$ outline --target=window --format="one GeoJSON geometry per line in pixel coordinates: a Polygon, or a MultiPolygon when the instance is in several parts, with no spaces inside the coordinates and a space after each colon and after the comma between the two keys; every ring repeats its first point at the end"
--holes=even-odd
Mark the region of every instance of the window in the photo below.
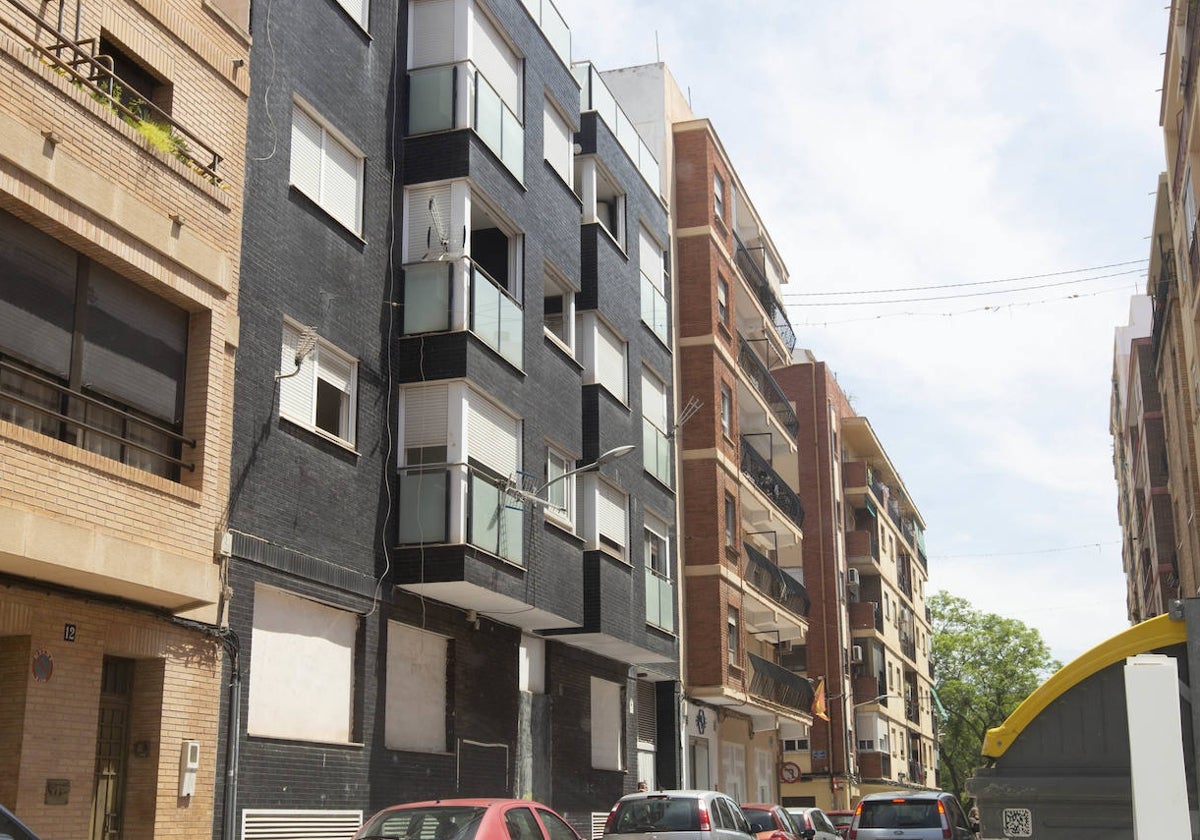
{"type": "Polygon", "coordinates": [[[291,184],[313,201],[337,221],[356,234],[361,234],[364,156],[298,101],[293,107],[291,162],[290,178],[291,184]]]}
{"type": "Polygon", "coordinates": [[[666,277],[663,245],[643,226],[639,226],[639,268],[641,276],[641,320],[648,325],[664,344],[669,344],[668,315],[666,296],[666,277]]]}
{"type": "Polygon", "coordinates": [[[516,807],[505,811],[504,815],[507,837],[511,840],[541,840],[542,834],[537,822],[531,810],[526,807],[516,807]]]}
{"type": "Polygon", "coordinates": [[[727,614],[727,641],[728,663],[732,666],[738,667],[740,660],[739,626],[740,618],[738,610],[730,605],[727,614]]]}
{"type": "Polygon", "coordinates": [[[721,397],[721,424],[723,435],[727,438],[732,438],[732,391],[728,384],[722,383],[720,387],[721,397]]]}
{"type": "MultiPolygon", "coordinates": [[[[498,27],[477,2],[470,5],[470,57],[476,69],[472,87],[474,93],[473,128],[510,171],[520,180],[524,175],[523,76],[523,61],[498,27]]],[[[446,33],[439,33],[443,41],[455,42],[452,29],[446,33]]]]}
{"type": "Polygon", "coordinates": [[[1197,221],[1195,196],[1190,165],[1185,172],[1184,179],[1184,220],[1189,248],[1192,244],[1195,237],[1197,221]]]}
{"type": "Polygon", "coordinates": [[[449,641],[445,638],[407,625],[389,621],[387,625],[386,672],[385,746],[389,749],[429,752],[443,752],[447,750],[446,709],[449,641]]]}
{"type": "Polygon", "coordinates": [[[353,740],[354,654],[358,631],[358,617],[351,612],[331,607],[265,585],[256,585],[254,594],[247,729],[250,735],[347,744],[353,740]]]}
{"type": "Polygon", "coordinates": [[[736,502],[733,496],[726,494],[725,498],[724,513],[725,547],[729,550],[736,550],[736,502]]]}
{"type": "Polygon", "coordinates": [[[544,276],[543,323],[545,334],[551,338],[570,354],[574,354],[575,340],[575,290],[566,278],[554,268],[547,264],[544,276]]]}
{"type": "Polygon", "coordinates": [[[285,321],[280,372],[280,416],[309,429],[320,432],[352,447],[355,443],[355,423],[358,361],[319,338],[313,329],[285,321]]]}
{"type": "Polygon", "coordinates": [[[626,245],[625,195],[614,178],[593,157],[576,159],[576,188],[583,202],[583,223],[599,223],[623,251],[626,245]]]}
{"type": "Polygon", "coordinates": [[[627,342],[593,312],[586,312],[581,315],[578,337],[581,343],[580,352],[585,369],[585,384],[599,384],[623,404],[628,404],[628,379],[627,342]]]}
{"type": "Polygon", "coordinates": [[[644,559],[646,567],[650,569],[662,577],[669,579],[671,574],[669,558],[667,551],[667,537],[668,529],[666,523],[652,515],[646,514],[644,528],[644,559]]]}
{"type": "Polygon", "coordinates": [[[547,487],[545,493],[550,504],[546,509],[547,515],[560,521],[573,531],[575,523],[575,475],[565,475],[574,468],[573,459],[554,447],[547,447],[546,477],[547,487]]]}
{"type": "MultiPolygon", "coordinates": [[[[736,802],[744,801],[745,785],[745,747],[740,744],[734,744],[727,741],[721,744],[721,757],[723,786],[721,790],[736,802]]],[[[714,804],[723,802],[727,804],[720,810],[722,821],[728,823],[729,829],[750,833],[750,829],[740,808],[736,805],[723,799],[714,800],[714,804]],[[736,819],[741,814],[741,820],[736,819]]]]}
{"type": "Polygon", "coordinates": [[[671,581],[671,565],[668,550],[668,529],[665,522],[650,514],[646,514],[644,525],[643,550],[646,579],[646,618],[648,623],[671,632],[674,627],[674,591],[671,581]]]}
{"type": "Polygon", "coordinates": [[[337,2],[356,23],[365,30],[367,29],[368,19],[368,6],[369,0],[337,0],[337,2]]]}
{"type": "Polygon", "coordinates": [[[671,450],[667,432],[667,390],[665,382],[643,367],[642,378],[643,453],[643,464],[646,470],[656,477],[660,482],[669,486],[671,481],[671,450]]]}
{"type": "Polygon", "coordinates": [[[628,531],[628,497],[623,491],[602,479],[596,479],[596,548],[607,551],[622,559],[627,559],[628,531]]]}
{"type": "Polygon", "coordinates": [[[723,277],[718,277],[717,286],[717,301],[718,319],[719,323],[727,327],[729,323],[729,310],[728,306],[729,292],[729,282],[723,277]]]}
{"type": "Polygon", "coordinates": [[[594,677],[590,677],[591,737],[591,764],[594,769],[623,770],[622,751],[623,727],[621,685],[594,677]]]}
{"type": "Polygon", "coordinates": [[[0,355],[7,366],[0,368],[0,418],[160,476],[178,481],[181,449],[190,320],[187,312],[7,213],[0,210],[0,355]],[[73,422],[59,420],[60,412],[73,422]]]}
{"type": "Polygon", "coordinates": [[[807,752],[810,748],[810,742],[808,738],[799,738],[795,739],[783,739],[783,748],[785,752],[807,752]]]}
{"type": "Polygon", "coordinates": [[[545,159],[566,183],[568,187],[573,187],[573,152],[574,142],[573,133],[567,120],[553,103],[547,98],[544,105],[544,125],[543,138],[545,159]]]}
{"type": "Polygon", "coordinates": [[[173,85],[149,69],[145,61],[123,46],[116,43],[107,31],[102,31],[99,43],[100,54],[111,59],[113,72],[120,80],[112,93],[124,106],[143,119],[152,120],[155,114],[144,103],[150,103],[166,114],[172,112],[173,85]]]}
{"type": "Polygon", "coordinates": [[[724,191],[725,185],[719,173],[714,170],[713,177],[714,205],[714,211],[716,216],[724,220],[725,214],[725,200],[724,191]]]}

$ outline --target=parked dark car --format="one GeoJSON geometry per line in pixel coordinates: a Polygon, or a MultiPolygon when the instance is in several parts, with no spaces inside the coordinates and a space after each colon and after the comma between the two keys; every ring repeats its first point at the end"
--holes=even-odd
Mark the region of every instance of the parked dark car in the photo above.
{"type": "Polygon", "coordinates": [[[691,790],[668,790],[629,794],[621,798],[613,807],[607,819],[603,840],[754,840],[749,822],[737,803],[725,794],[713,791],[691,790]]]}
{"type": "Polygon", "coordinates": [[[862,798],[858,805],[848,833],[848,840],[976,840],[979,823],[968,819],[956,797],[952,794],[940,791],[920,791],[916,792],[890,792],[871,794],[862,798]]]}
{"type": "Polygon", "coordinates": [[[547,806],[532,801],[512,799],[449,799],[396,805],[385,809],[371,817],[355,836],[355,840],[402,838],[406,840],[582,840],[573,828],[559,815],[547,806]]]}
{"type": "Polygon", "coordinates": [[[849,828],[852,822],[854,814],[854,810],[829,810],[824,812],[836,829],[840,837],[844,838],[847,837],[849,828]]]}

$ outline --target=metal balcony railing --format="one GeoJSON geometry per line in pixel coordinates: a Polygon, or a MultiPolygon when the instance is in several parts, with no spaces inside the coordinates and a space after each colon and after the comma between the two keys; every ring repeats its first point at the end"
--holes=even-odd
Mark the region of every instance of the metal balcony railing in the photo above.
{"type": "Polygon", "coordinates": [[[786,396],[766,365],[744,337],[739,334],[739,354],[738,359],[740,368],[766,402],[775,417],[794,438],[798,431],[798,418],[786,396]]]}
{"type": "Polygon", "coordinates": [[[195,463],[179,458],[184,447],[194,450],[197,441],[185,437],[176,430],[123,409],[103,399],[69,387],[0,356],[0,418],[154,474],[178,481],[180,468],[194,471],[195,463]]]}
{"type": "Polygon", "coordinates": [[[741,441],[741,471],[754,482],[757,487],[769,498],[774,505],[799,527],[803,527],[804,513],[799,497],[786,483],[765,458],[756,451],[743,435],[741,441]]]}
{"type": "Polygon", "coordinates": [[[18,21],[0,16],[0,23],[28,46],[43,62],[116,112],[121,118],[135,128],[145,125],[154,126],[171,153],[214,184],[222,182],[217,170],[223,157],[197,133],[144,97],[137,97],[135,101],[123,102],[119,91],[131,92],[135,88],[116,75],[100,56],[94,56],[79,42],[69,37],[20,0],[5,0],[18,14],[18,21]],[[48,46],[40,41],[44,32],[52,42],[48,46]],[[23,28],[18,22],[22,17],[28,22],[23,28]]]}
{"type": "Polygon", "coordinates": [[[785,668],[752,653],[748,653],[752,674],[750,693],[777,705],[797,710],[807,714],[811,712],[814,692],[812,683],[807,679],[799,676],[785,668]]]}
{"type": "Polygon", "coordinates": [[[747,556],[745,575],[747,581],[778,604],[798,615],[807,617],[811,606],[811,601],[806,589],[801,583],[778,566],[748,543],[743,543],[747,556]]]}
{"type": "Polygon", "coordinates": [[[773,323],[790,355],[794,349],[796,342],[796,337],[782,304],[775,295],[763,269],[756,261],[748,248],[735,234],[736,249],[735,262],[747,282],[755,292],[760,303],[773,323]]]}

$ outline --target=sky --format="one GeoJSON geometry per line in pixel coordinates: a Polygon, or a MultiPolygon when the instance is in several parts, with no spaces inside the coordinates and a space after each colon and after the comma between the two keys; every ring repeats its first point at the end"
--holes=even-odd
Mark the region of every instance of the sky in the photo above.
{"type": "Polygon", "coordinates": [[[606,69],[664,61],[698,116],[711,119],[749,196],[788,266],[783,299],[799,342],[832,367],[856,411],[869,419],[925,520],[931,591],[946,590],[976,607],[1035,626],[1063,664],[1128,627],[1108,418],[1115,328],[1128,323],[1129,296],[1144,292],[1158,174],[1165,166],[1159,115],[1169,4],[1132,0],[1009,0],[993,3],[942,0],[833,2],[808,0],[604,0],[554,0],[572,29],[573,57],[606,69]]]}

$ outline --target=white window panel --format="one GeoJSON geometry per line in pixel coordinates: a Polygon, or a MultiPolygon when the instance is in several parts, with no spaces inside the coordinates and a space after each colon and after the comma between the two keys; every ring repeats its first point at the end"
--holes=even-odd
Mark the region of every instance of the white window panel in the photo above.
{"type": "Polygon", "coordinates": [[[622,755],[623,719],[620,684],[592,677],[590,683],[591,751],[591,764],[594,769],[619,770],[623,769],[622,755]]]}
{"type": "Polygon", "coordinates": [[[507,413],[504,409],[478,392],[470,391],[468,396],[469,408],[467,436],[468,444],[468,457],[494,470],[503,477],[508,477],[520,467],[520,420],[507,413]]]}
{"type": "Polygon", "coordinates": [[[452,63],[458,59],[455,41],[455,0],[416,0],[409,5],[409,29],[410,35],[409,68],[413,69],[452,63]]]}
{"type": "Polygon", "coordinates": [[[543,137],[545,158],[569,186],[573,186],[573,134],[567,121],[551,101],[547,98],[544,109],[544,128],[543,137]]]}
{"type": "Polygon", "coordinates": [[[546,480],[548,484],[545,494],[551,504],[545,508],[547,514],[562,522],[573,531],[575,519],[575,475],[567,475],[574,467],[574,459],[554,447],[548,447],[547,453],[546,480]]]}
{"type": "Polygon", "coordinates": [[[721,790],[737,802],[744,801],[745,785],[745,749],[743,745],[731,743],[727,741],[721,744],[723,786],[721,790]]]}
{"type": "Polygon", "coordinates": [[[280,370],[280,415],[306,428],[335,438],[351,446],[356,444],[356,426],[357,360],[292,322],[284,323],[280,370]],[[303,353],[301,357],[297,368],[297,355],[303,353]]]}
{"type": "Polygon", "coordinates": [[[503,100],[519,119],[522,114],[521,96],[522,78],[522,60],[512,48],[497,27],[478,5],[473,5],[471,18],[470,55],[475,65],[503,100]]]}
{"type": "Polygon", "coordinates": [[[647,370],[643,369],[642,378],[642,415],[658,429],[665,432],[667,427],[667,400],[665,383],[653,374],[647,370]]]}
{"type": "Polygon", "coordinates": [[[449,391],[446,385],[410,387],[403,390],[403,438],[405,450],[434,446],[445,446],[448,438],[448,411],[449,391]]]}
{"type": "Polygon", "coordinates": [[[662,246],[652,237],[645,227],[639,226],[639,252],[640,270],[651,282],[659,292],[664,292],[665,286],[665,272],[662,246]]]}
{"type": "Polygon", "coordinates": [[[597,320],[595,349],[596,355],[596,381],[600,383],[622,402],[627,402],[627,383],[626,342],[602,322],[597,320]]]}
{"type": "Polygon", "coordinates": [[[447,746],[446,729],[447,638],[396,622],[388,622],[386,674],[385,746],[389,748],[425,752],[444,752],[447,746]]]}
{"type": "Polygon", "coordinates": [[[357,234],[361,232],[361,217],[363,170],[363,156],[342,139],[312,113],[296,101],[293,108],[291,166],[290,177],[293,185],[320,206],[340,223],[357,234]]]}
{"type": "Polygon", "coordinates": [[[353,715],[354,653],[358,624],[357,615],[259,584],[254,591],[247,729],[251,735],[347,744],[351,740],[353,715]]]}
{"type": "Polygon", "coordinates": [[[597,526],[598,536],[607,540],[624,551],[628,544],[627,536],[628,530],[627,497],[624,492],[602,480],[597,482],[597,526]]]}
{"type": "Polygon", "coordinates": [[[645,560],[646,566],[665,578],[671,578],[671,567],[669,557],[669,546],[668,539],[669,529],[666,522],[651,514],[647,513],[644,520],[644,527],[647,535],[645,545],[646,555],[645,560]]]}
{"type": "Polygon", "coordinates": [[[367,0],[336,0],[342,6],[350,17],[364,29],[367,29],[369,4],[367,0]]]}

